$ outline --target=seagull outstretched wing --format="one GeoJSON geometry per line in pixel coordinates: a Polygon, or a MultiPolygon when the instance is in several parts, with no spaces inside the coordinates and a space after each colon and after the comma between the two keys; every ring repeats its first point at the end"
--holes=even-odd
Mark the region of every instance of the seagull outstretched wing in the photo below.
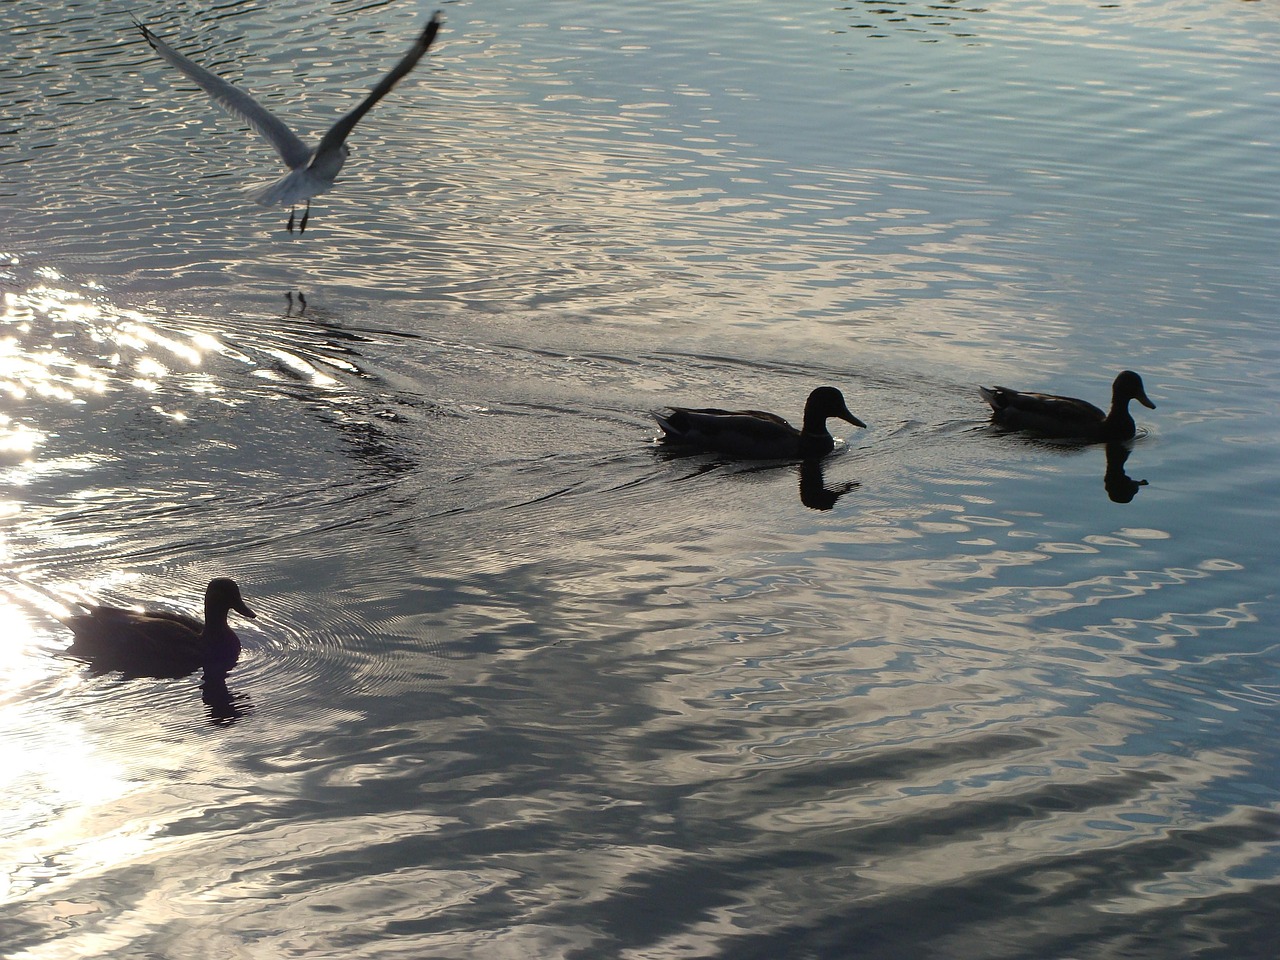
{"type": "Polygon", "coordinates": [[[308,163],[312,152],[282,121],[242,90],[197,64],[176,51],[150,31],[145,25],[139,23],[138,27],[149,45],[165,60],[192,80],[223,108],[246,122],[268,140],[280,155],[286,166],[295,169],[308,163]]]}
{"type": "Polygon", "coordinates": [[[410,72],[430,47],[440,27],[441,19],[438,11],[432,17],[417,40],[401,60],[375,87],[362,102],[336,122],[324,136],[316,150],[316,156],[320,157],[341,145],[361,118],[394,87],[397,82],[410,72]]]}

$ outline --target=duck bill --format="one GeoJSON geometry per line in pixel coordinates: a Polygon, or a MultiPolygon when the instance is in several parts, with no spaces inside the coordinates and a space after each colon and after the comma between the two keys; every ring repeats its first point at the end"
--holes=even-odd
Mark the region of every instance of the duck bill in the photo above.
{"type": "Polygon", "coordinates": [[[248,619],[256,619],[256,615],[242,600],[238,600],[231,605],[231,608],[244,617],[248,619]]]}
{"type": "Polygon", "coordinates": [[[1144,391],[1137,393],[1136,398],[1141,404],[1150,409],[1156,409],[1156,405],[1148,398],[1144,391]]]}
{"type": "Polygon", "coordinates": [[[866,424],[855,416],[850,413],[847,410],[842,413],[838,414],[839,418],[855,426],[866,429],[866,424]]]}

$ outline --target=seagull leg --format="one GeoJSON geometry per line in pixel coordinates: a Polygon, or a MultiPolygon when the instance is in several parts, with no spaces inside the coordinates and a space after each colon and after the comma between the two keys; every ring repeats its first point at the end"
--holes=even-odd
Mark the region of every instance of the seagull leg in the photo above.
{"type": "Polygon", "coordinates": [[[303,216],[302,216],[298,232],[300,234],[304,232],[309,218],[310,206],[310,199],[308,198],[303,216]]]}
{"type": "Polygon", "coordinates": [[[295,214],[296,210],[291,208],[291,213],[287,225],[287,231],[291,233],[294,231],[295,214]]]}

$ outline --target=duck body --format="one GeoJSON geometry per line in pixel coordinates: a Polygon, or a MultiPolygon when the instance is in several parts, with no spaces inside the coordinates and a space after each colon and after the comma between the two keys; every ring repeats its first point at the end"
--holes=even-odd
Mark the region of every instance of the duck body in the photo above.
{"type": "Polygon", "coordinates": [[[1136,433],[1136,425],[1129,411],[1129,401],[1134,399],[1150,409],[1155,409],[1155,404],[1147,397],[1141,377],[1133,371],[1123,371],[1114,379],[1110,411],[1106,412],[1082,399],[1047,394],[1018,391],[1003,387],[979,387],[980,393],[991,407],[993,422],[1009,429],[1030,431],[1048,437],[1076,439],[1091,442],[1114,442],[1132,439],[1136,433]]]}
{"type": "Polygon", "coordinates": [[[664,442],[715,452],[740,459],[792,459],[807,460],[820,458],[833,451],[835,442],[826,425],[827,418],[836,417],[861,428],[866,425],[849,411],[839,390],[825,385],[812,391],[806,403],[802,428],[798,429],[781,417],[764,411],[674,407],[652,414],[664,433],[664,442]]]}
{"type": "Polygon", "coordinates": [[[207,677],[224,677],[238,662],[242,644],[228,625],[228,612],[233,610],[250,619],[257,617],[244,602],[236,582],[226,577],[211,580],[205,592],[205,618],[203,622],[187,615],[162,611],[143,611],[106,606],[91,607],[88,613],[67,618],[65,622],[75,635],[67,655],[92,662],[102,669],[120,670],[132,676],[181,677],[203,668],[207,677]]]}

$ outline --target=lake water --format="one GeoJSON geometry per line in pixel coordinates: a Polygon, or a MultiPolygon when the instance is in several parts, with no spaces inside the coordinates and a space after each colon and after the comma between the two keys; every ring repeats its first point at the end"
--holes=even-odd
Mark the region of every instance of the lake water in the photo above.
{"type": "Polygon", "coordinates": [[[279,174],[271,149],[158,59],[131,27],[130,11],[184,52],[253,91],[312,141],[399,58],[433,7],[419,2],[9,2],[0,5],[0,292],[0,784],[0,952],[15,960],[97,957],[592,958],[1267,958],[1277,955],[1280,860],[1277,415],[1280,405],[1276,144],[1280,35],[1274,4],[1239,0],[768,3],[448,2],[439,47],[356,128],[352,158],[300,237],[246,194],[279,174]],[[58,619],[87,601],[194,610],[209,577],[236,576],[259,619],[234,622],[246,647],[225,703],[203,704],[198,680],[124,679],[59,655],[70,636],[58,619]],[[837,384],[864,421],[818,470],[667,455],[647,411],[669,403],[762,407],[795,418],[812,386],[837,384]],[[1125,457],[993,431],[976,383],[1045,389],[1103,401],[1122,368],[1139,370],[1157,410],[1137,409],[1143,433],[1125,457]]]}

